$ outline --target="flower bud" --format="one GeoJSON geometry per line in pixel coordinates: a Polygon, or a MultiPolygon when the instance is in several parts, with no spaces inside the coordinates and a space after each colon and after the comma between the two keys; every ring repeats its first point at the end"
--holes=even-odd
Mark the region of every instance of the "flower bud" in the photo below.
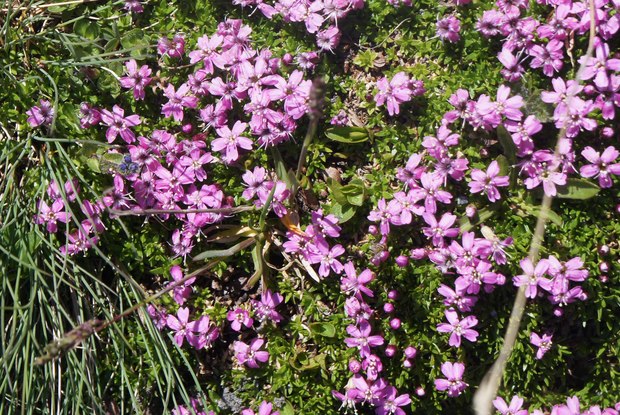
{"type": "Polygon", "coordinates": [[[599,255],[603,256],[609,254],[610,250],[610,248],[608,245],[604,244],[598,247],[598,251],[599,255]]]}
{"type": "Polygon", "coordinates": [[[406,359],[405,359],[403,363],[403,366],[406,368],[408,368],[412,367],[412,364],[410,360],[406,359]]]}
{"type": "Polygon", "coordinates": [[[390,290],[388,293],[388,298],[392,300],[396,300],[398,297],[398,291],[396,290],[390,290]]]}
{"type": "Polygon", "coordinates": [[[417,354],[417,350],[416,348],[412,346],[408,346],[404,351],[405,356],[409,359],[414,359],[417,354]]]}
{"type": "Polygon", "coordinates": [[[606,275],[601,275],[599,278],[599,279],[601,283],[605,283],[608,282],[608,276],[606,275]]]}
{"type": "Polygon", "coordinates": [[[425,391],[424,388],[420,387],[417,387],[415,391],[417,395],[421,397],[425,395],[425,391]]]}
{"type": "Polygon", "coordinates": [[[473,205],[471,204],[466,207],[466,216],[469,218],[471,218],[475,216],[477,211],[476,207],[473,205]]]}
{"type": "Polygon", "coordinates": [[[608,262],[602,261],[599,265],[599,270],[603,273],[608,273],[610,268],[610,266],[608,262]]]}
{"type": "Polygon", "coordinates": [[[288,66],[289,65],[293,62],[293,57],[290,53],[286,53],[282,58],[282,62],[283,64],[288,66]]]}
{"type": "Polygon", "coordinates": [[[412,259],[419,260],[424,259],[427,255],[426,250],[423,248],[419,248],[415,249],[412,249],[410,252],[410,256],[412,259]]]}
{"type": "Polygon", "coordinates": [[[390,358],[394,356],[397,350],[395,345],[388,345],[385,349],[385,355],[390,358]]]}
{"type": "Polygon", "coordinates": [[[351,373],[355,374],[359,373],[362,368],[362,366],[360,362],[355,359],[351,359],[349,362],[348,367],[351,373]]]}
{"type": "Polygon", "coordinates": [[[385,313],[389,314],[393,312],[394,310],[394,305],[390,303],[386,303],[383,305],[383,309],[385,313]]]}
{"type": "Polygon", "coordinates": [[[379,231],[377,227],[378,226],[373,225],[369,225],[368,229],[368,233],[372,235],[377,235],[379,231]]]}
{"type": "Polygon", "coordinates": [[[182,125],[182,129],[183,133],[188,134],[192,132],[193,128],[192,124],[189,123],[182,125]]]}
{"type": "Polygon", "coordinates": [[[563,314],[563,309],[558,307],[559,308],[555,308],[553,312],[554,316],[559,317],[561,317],[564,313],[563,314]]]}
{"type": "Polygon", "coordinates": [[[401,326],[401,320],[397,318],[393,318],[390,322],[390,327],[394,330],[398,330],[401,326]]]}
{"type": "Polygon", "coordinates": [[[395,259],[396,264],[400,267],[403,268],[407,266],[409,262],[409,258],[407,256],[401,255],[395,259]]]}

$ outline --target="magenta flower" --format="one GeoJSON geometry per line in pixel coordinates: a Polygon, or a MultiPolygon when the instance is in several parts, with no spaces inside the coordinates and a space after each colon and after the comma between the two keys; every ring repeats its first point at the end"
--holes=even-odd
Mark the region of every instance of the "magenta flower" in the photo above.
{"type": "Polygon", "coordinates": [[[137,63],[134,59],[132,59],[125,63],[127,74],[128,75],[120,78],[120,83],[123,88],[133,90],[133,95],[136,100],[143,100],[145,97],[145,88],[151,81],[150,76],[152,72],[150,68],[146,65],[141,66],[138,70],[137,63]]]}
{"type": "Polygon", "coordinates": [[[553,39],[544,46],[538,45],[533,45],[528,52],[533,58],[529,65],[533,68],[543,68],[543,72],[546,76],[551,77],[562,69],[564,56],[563,49],[563,42],[556,39],[553,39]]]}
{"type": "Polygon", "coordinates": [[[275,309],[283,300],[282,294],[277,293],[273,293],[269,290],[267,290],[262,293],[260,301],[254,300],[253,299],[252,304],[255,310],[255,315],[262,321],[269,320],[277,323],[281,321],[282,317],[275,309]]]}
{"type": "Polygon", "coordinates": [[[273,407],[272,404],[265,401],[263,401],[260,405],[258,411],[258,413],[256,413],[251,409],[244,409],[241,413],[241,415],[280,415],[279,411],[273,411],[273,407]]]}
{"type": "Polygon", "coordinates": [[[367,218],[371,221],[380,222],[380,231],[382,235],[388,235],[390,232],[390,224],[399,225],[401,224],[400,219],[402,208],[397,200],[391,200],[389,203],[383,198],[378,201],[376,209],[371,211],[367,218]]]}
{"type": "Polygon", "coordinates": [[[460,37],[459,33],[461,28],[461,25],[459,19],[452,15],[443,18],[437,21],[436,26],[436,32],[440,39],[448,41],[454,43],[459,41],[460,37]]]}
{"type": "Polygon", "coordinates": [[[470,328],[477,325],[479,320],[474,316],[468,316],[459,321],[457,312],[452,309],[445,311],[445,315],[449,323],[442,323],[437,326],[437,330],[442,333],[451,333],[449,340],[449,345],[455,347],[460,347],[461,341],[461,336],[472,342],[476,341],[478,336],[478,332],[470,328]]]}
{"type": "Polygon", "coordinates": [[[138,0],[124,0],[124,9],[125,9],[130,12],[139,13],[143,13],[144,10],[142,5],[140,1],[138,0]]]}
{"type": "Polygon", "coordinates": [[[227,313],[227,320],[231,322],[231,328],[235,331],[241,331],[242,325],[246,327],[246,328],[250,328],[253,324],[253,320],[249,315],[248,311],[237,307],[234,311],[232,310],[227,313]]]}
{"type": "Polygon", "coordinates": [[[216,129],[216,131],[219,137],[212,141],[212,151],[220,151],[225,150],[225,154],[224,157],[226,162],[233,162],[239,159],[238,147],[247,150],[251,150],[253,142],[250,138],[241,136],[244,132],[248,124],[238,121],[233,126],[232,130],[227,126],[216,129]]]}
{"type": "Polygon", "coordinates": [[[352,336],[344,340],[348,347],[356,347],[359,349],[361,357],[366,357],[370,355],[370,348],[382,345],[384,344],[384,338],[379,335],[371,335],[371,327],[368,321],[364,320],[359,323],[359,328],[353,325],[349,325],[346,330],[349,335],[352,336]]]}
{"type": "Polygon", "coordinates": [[[161,113],[167,118],[171,116],[177,121],[182,121],[184,117],[183,108],[196,108],[198,102],[198,98],[187,94],[190,92],[188,84],[184,83],[175,92],[175,88],[171,83],[164,89],[164,94],[169,100],[164,106],[163,104],[161,113]]]}
{"type": "Polygon", "coordinates": [[[470,190],[473,193],[478,193],[482,192],[486,193],[488,199],[492,202],[498,201],[501,197],[497,188],[498,187],[505,187],[509,185],[509,176],[499,176],[500,169],[498,162],[494,160],[488,167],[486,173],[477,169],[473,169],[471,173],[472,180],[469,184],[470,190]]]}
{"type": "Polygon", "coordinates": [[[423,173],[420,180],[421,186],[412,190],[415,196],[420,199],[424,198],[425,212],[428,214],[433,214],[437,212],[437,202],[448,204],[452,201],[452,196],[449,192],[440,189],[443,183],[443,180],[441,176],[437,174],[427,173],[423,173]]]}
{"type": "Polygon", "coordinates": [[[310,252],[309,261],[314,264],[320,263],[319,270],[319,275],[322,277],[326,277],[330,274],[330,270],[337,274],[343,273],[344,267],[341,262],[335,259],[345,253],[345,249],[340,244],[336,245],[330,249],[329,247],[323,244],[320,244],[317,251],[310,252]]]}
{"type": "Polygon", "coordinates": [[[168,315],[167,320],[167,324],[169,328],[175,331],[174,338],[175,342],[180,348],[186,338],[191,335],[191,331],[188,327],[189,319],[189,310],[186,306],[178,309],[176,316],[172,315],[168,315]]]}
{"type": "Polygon", "coordinates": [[[100,123],[101,119],[101,114],[99,110],[95,108],[90,104],[86,102],[82,102],[80,106],[79,114],[80,124],[83,129],[91,127],[100,123]]]}
{"type": "Polygon", "coordinates": [[[189,53],[190,63],[194,64],[202,60],[204,65],[204,69],[208,74],[213,74],[214,70],[213,60],[218,56],[217,51],[223,41],[223,37],[217,34],[215,34],[210,38],[206,35],[199,38],[197,42],[198,49],[189,53]]]}
{"type": "Polygon", "coordinates": [[[124,116],[124,110],[117,105],[114,105],[112,113],[111,111],[105,109],[101,110],[102,123],[109,127],[106,132],[106,138],[109,143],[113,143],[119,134],[124,141],[131,144],[135,139],[135,134],[130,128],[141,124],[140,116],[136,115],[124,116]]]}
{"type": "Polygon", "coordinates": [[[408,394],[404,394],[397,396],[398,392],[396,388],[392,386],[387,386],[383,392],[383,399],[380,400],[378,406],[375,411],[376,415],[405,415],[405,411],[401,407],[408,405],[412,402],[408,394]]]}
{"type": "Polygon", "coordinates": [[[365,269],[358,276],[354,265],[352,262],[348,262],[344,265],[345,277],[341,277],[341,290],[348,295],[353,295],[361,300],[362,298],[362,293],[370,297],[374,297],[373,291],[366,287],[366,285],[375,278],[375,274],[371,270],[365,269]]]}
{"type": "Polygon", "coordinates": [[[520,265],[524,273],[513,277],[513,281],[514,285],[519,287],[526,286],[526,298],[535,298],[537,294],[538,285],[542,287],[548,285],[550,281],[543,277],[546,275],[549,268],[549,262],[544,259],[539,260],[535,267],[534,266],[530,258],[528,257],[520,261],[520,265]]]}
{"type": "Polygon", "coordinates": [[[537,334],[532,332],[530,336],[530,340],[531,344],[538,347],[536,355],[536,359],[541,359],[547,351],[551,349],[552,343],[552,335],[547,334],[543,334],[542,337],[537,334]]]}
{"type": "Polygon", "coordinates": [[[524,70],[523,66],[520,64],[518,59],[512,54],[510,50],[504,48],[498,55],[498,59],[505,68],[500,71],[505,80],[512,82],[516,82],[523,76],[524,70]]]}
{"type": "Polygon", "coordinates": [[[588,58],[587,62],[585,62],[586,57],[584,56],[579,59],[580,64],[586,63],[585,69],[581,75],[581,79],[584,80],[594,79],[594,84],[599,88],[603,89],[608,87],[610,81],[608,71],[612,72],[616,72],[620,71],[620,59],[614,58],[610,59],[609,56],[610,51],[609,45],[600,41],[595,50],[595,56],[588,58]]]}
{"type": "Polygon", "coordinates": [[[53,201],[51,208],[44,200],[40,200],[38,207],[39,212],[35,218],[35,223],[40,225],[45,223],[47,231],[54,234],[58,229],[57,221],[60,221],[66,224],[69,219],[69,214],[64,211],[65,206],[62,199],[53,201]]]}
{"type": "Polygon", "coordinates": [[[178,284],[184,277],[182,269],[176,265],[170,268],[170,273],[173,278],[173,282],[168,285],[177,284],[172,291],[172,295],[176,303],[182,306],[190,296],[192,292],[191,285],[195,282],[195,278],[191,278],[181,284],[178,284]]]}
{"type": "Polygon", "coordinates": [[[448,397],[454,397],[458,396],[467,388],[468,384],[462,381],[462,377],[465,369],[464,363],[457,363],[446,362],[441,365],[441,370],[446,379],[437,379],[434,381],[436,389],[440,391],[448,391],[448,397]]]}
{"type": "Polygon", "coordinates": [[[612,146],[607,147],[602,154],[602,155],[591,147],[587,146],[581,153],[586,159],[592,163],[584,166],[580,168],[580,173],[582,177],[590,178],[591,177],[598,177],[599,185],[603,188],[608,188],[612,186],[611,173],[615,175],[620,175],[620,163],[615,163],[620,153],[612,146]]]}
{"type": "Polygon", "coordinates": [[[422,228],[423,232],[427,237],[432,238],[432,242],[434,246],[443,247],[445,243],[444,237],[452,238],[457,236],[459,232],[459,228],[455,228],[451,227],[455,222],[457,218],[456,216],[445,212],[438,222],[435,216],[429,213],[425,213],[422,215],[425,222],[430,226],[422,228]]]}
{"type": "Polygon", "coordinates": [[[153,322],[158,330],[162,330],[167,324],[167,318],[168,314],[163,310],[156,306],[149,304],[147,307],[147,311],[153,322]]]}
{"type": "Polygon", "coordinates": [[[399,105],[405,102],[410,101],[413,93],[410,87],[411,79],[403,72],[398,72],[390,81],[385,77],[380,79],[377,83],[377,87],[379,91],[374,98],[375,102],[379,106],[386,104],[389,115],[399,114],[399,105]]]}
{"type": "Polygon", "coordinates": [[[524,400],[521,398],[515,395],[512,399],[509,406],[502,397],[497,397],[494,401],[493,399],[493,404],[498,411],[503,415],[528,415],[528,411],[522,408],[524,400]]]}
{"type": "Polygon", "coordinates": [[[54,117],[54,109],[50,101],[46,100],[39,100],[40,106],[34,106],[25,112],[29,116],[27,120],[31,127],[35,128],[40,126],[44,126],[51,125],[54,117]]]}
{"type": "Polygon", "coordinates": [[[240,364],[244,364],[251,368],[258,368],[260,363],[268,362],[269,356],[269,352],[260,349],[265,344],[265,340],[261,338],[256,338],[251,341],[249,345],[240,341],[236,341],[233,346],[235,353],[235,357],[240,364]]]}
{"type": "Polygon", "coordinates": [[[333,48],[334,48],[338,45],[340,41],[341,33],[337,26],[331,26],[326,29],[319,31],[316,36],[317,45],[321,50],[333,52],[333,48]]]}
{"type": "Polygon", "coordinates": [[[444,297],[443,304],[447,306],[455,306],[462,312],[470,312],[475,304],[477,300],[477,296],[467,296],[464,290],[454,290],[447,286],[443,284],[437,289],[438,293],[444,297]]]}
{"type": "Polygon", "coordinates": [[[166,37],[163,37],[159,39],[157,47],[158,53],[163,56],[163,55],[167,55],[171,58],[181,59],[185,51],[185,40],[182,34],[175,34],[172,40],[166,37]]]}

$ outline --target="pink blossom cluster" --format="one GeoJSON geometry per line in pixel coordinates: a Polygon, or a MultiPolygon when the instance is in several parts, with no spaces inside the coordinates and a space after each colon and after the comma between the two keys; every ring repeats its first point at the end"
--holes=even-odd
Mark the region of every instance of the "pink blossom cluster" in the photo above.
{"type": "MultiPolygon", "coordinates": [[[[333,396],[342,402],[342,407],[355,410],[357,404],[366,404],[374,408],[377,415],[385,415],[392,414],[405,415],[404,407],[410,404],[411,400],[409,394],[399,394],[397,389],[381,376],[383,369],[383,364],[380,357],[372,351],[385,343],[383,335],[373,333],[371,322],[374,312],[373,308],[367,303],[365,299],[374,297],[374,293],[367,285],[375,278],[375,274],[368,269],[358,273],[352,261],[344,265],[345,276],[341,277],[341,291],[349,297],[345,302],[345,315],[355,322],[347,326],[346,330],[349,337],[345,338],[345,343],[348,347],[357,349],[359,353],[359,360],[353,358],[349,363],[349,371],[353,374],[347,383],[344,393],[332,391],[333,396]]],[[[411,360],[417,355],[417,350],[410,346],[405,349],[405,367],[411,367],[411,360]]],[[[388,345],[383,352],[388,357],[393,357],[397,348],[393,345],[388,345]]],[[[397,330],[400,326],[400,319],[391,319],[391,328],[397,330]]],[[[389,313],[395,309],[391,303],[386,303],[385,311],[389,313]]],[[[397,294],[394,290],[389,296],[394,300],[397,294]]]]}
{"type": "Polygon", "coordinates": [[[258,9],[267,19],[272,19],[276,16],[281,16],[285,22],[304,23],[306,31],[311,34],[315,34],[317,45],[321,51],[331,51],[339,45],[341,33],[338,27],[338,22],[345,18],[350,12],[364,7],[364,0],[324,0],[320,1],[306,0],[278,0],[267,2],[263,0],[233,0],[233,4],[245,7],[249,6],[258,9]]]}
{"type": "Polygon", "coordinates": [[[80,191],[77,179],[66,181],[62,192],[56,181],[52,181],[47,189],[47,199],[38,200],[37,213],[34,218],[35,224],[44,225],[48,233],[55,234],[63,230],[65,243],[60,248],[60,252],[64,255],[73,255],[85,252],[98,243],[100,234],[106,229],[101,219],[101,215],[104,208],[105,199],[94,202],[85,199],[78,202],[78,192],[80,191]],[[80,221],[76,218],[72,218],[70,212],[79,212],[75,208],[70,211],[68,204],[76,202],[85,218],[80,221]]]}
{"type": "Polygon", "coordinates": [[[325,216],[322,210],[320,209],[311,213],[311,224],[307,225],[304,230],[299,229],[294,231],[290,230],[286,233],[287,241],[282,244],[285,252],[295,255],[310,264],[319,264],[319,277],[328,277],[331,273],[340,274],[347,269],[338,258],[345,253],[345,249],[339,244],[331,246],[327,238],[336,238],[340,236],[341,229],[338,223],[338,219],[332,214],[325,216]]]}
{"type": "MultiPolygon", "coordinates": [[[[560,307],[579,300],[585,300],[587,295],[580,286],[570,287],[570,282],[583,282],[588,276],[588,271],[583,269],[584,263],[578,256],[566,262],[561,262],[553,255],[546,259],[542,259],[537,262],[535,266],[528,257],[519,262],[524,274],[513,276],[513,282],[515,286],[525,286],[526,297],[533,299],[544,294],[537,289],[540,288],[549,294],[548,298],[551,303],[560,307]],[[552,278],[546,278],[547,275],[552,278]]],[[[557,308],[555,312],[557,316],[562,314],[561,309],[557,308]]]]}
{"type": "MultiPolygon", "coordinates": [[[[126,115],[124,109],[117,105],[111,110],[95,108],[86,103],[82,104],[80,114],[82,127],[88,128],[101,124],[107,127],[106,136],[109,143],[114,143],[119,136],[128,145],[125,149],[132,170],[115,174],[114,187],[109,196],[110,202],[105,205],[115,210],[137,210],[154,209],[166,211],[159,216],[162,220],[177,219],[183,224],[172,233],[172,249],[176,256],[185,256],[190,253],[197,238],[205,227],[223,220],[224,214],[208,212],[176,213],[174,211],[226,209],[231,207],[231,201],[218,186],[207,182],[209,164],[221,162],[230,165],[239,161],[243,153],[251,150],[256,146],[270,146],[289,140],[296,128],[298,120],[306,114],[311,84],[298,69],[285,74],[281,59],[274,58],[269,50],[254,51],[250,42],[251,29],[239,20],[227,20],[219,25],[215,35],[199,37],[197,49],[189,53],[190,64],[203,66],[189,75],[186,82],[177,87],[169,83],[162,90],[168,101],[162,105],[161,114],[178,122],[187,122],[188,115],[204,125],[204,132],[191,136],[194,125],[191,120],[182,126],[182,133],[156,129],[148,136],[136,136],[134,129],[142,123],[138,115],[126,115]]],[[[139,66],[133,59],[126,63],[126,75],[120,79],[121,86],[132,91],[135,100],[145,99],[147,85],[151,83],[152,70],[146,65],[139,66]]],[[[272,207],[280,216],[286,213],[283,203],[290,193],[282,182],[267,181],[261,185],[268,190],[255,192],[264,205],[272,186],[277,187],[272,207]]],[[[181,35],[175,35],[172,40],[163,38],[158,45],[159,52],[176,59],[184,59],[185,41],[181,35]]],[[[258,200],[255,205],[262,206],[258,200]]]]}
{"type": "Polygon", "coordinates": [[[492,403],[500,415],[542,415],[550,413],[552,415],[616,415],[620,414],[620,403],[616,404],[615,407],[603,408],[597,405],[589,407],[588,409],[582,408],[579,399],[575,396],[567,398],[566,404],[562,404],[554,405],[549,412],[538,409],[530,410],[523,408],[524,400],[515,394],[508,404],[502,397],[497,397],[492,403]]]}
{"type": "Polygon", "coordinates": [[[377,87],[378,91],[374,98],[375,103],[379,106],[386,105],[389,115],[399,114],[400,110],[400,104],[410,101],[414,97],[423,95],[425,91],[424,85],[422,81],[409,78],[409,76],[403,72],[397,72],[390,81],[386,76],[377,81],[377,87]]]}

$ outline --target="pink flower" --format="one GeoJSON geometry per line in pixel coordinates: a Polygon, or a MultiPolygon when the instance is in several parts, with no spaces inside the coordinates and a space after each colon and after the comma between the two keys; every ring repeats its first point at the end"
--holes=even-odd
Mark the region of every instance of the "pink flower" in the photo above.
{"type": "Polygon", "coordinates": [[[59,221],[66,224],[69,219],[69,214],[64,211],[65,206],[61,198],[53,202],[50,208],[45,201],[41,200],[38,206],[39,214],[35,218],[35,223],[40,224],[46,224],[47,231],[54,234],[58,229],[57,222],[59,221]]]}
{"type": "Polygon", "coordinates": [[[29,116],[27,120],[30,125],[34,128],[41,126],[46,126],[51,124],[54,118],[54,109],[50,101],[46,100],[40,100],[40,106],[34,106],[25,112],[29,116]]]}
{"type": "Polygon", "coordinates": [[[423,232],[427,237],[432,238],[432,242],[434,246],[443,247],[445,243],[444,237],[452,238],[457,236],[459,232],[459,228],[454,228],[450,227],[455,223],[457,217],[449,213],[444,213],[438,222],[435,216],[429,213],[424,213],[423,218],[429,226],[422,228],[423,232]]]}
{"type": "Polygon", "coordinates": [[[124,110],[117,105],[114,105],[112,113],[105,109],[101,111],[102,123],[109,127],[106,132],[106,138],[109,143],[113,143],[119,134],[124,141],[131,144],[135,139],[135,134],[129,129],[142,123],[138,115],[124,116],[124,110]]]}
{"type": "Polygon", "coordinates": [[[158,53],[163,56],[167,54],[171,58],[181,59],[185,51],[185,40],[182,34],[175,34],[172,40],[166,37],[163,37],[159,39],[157,47],[158,53]]]}
{"type": "Polygon", "coordinates": [[[204,65],[204,70],[211,75],[214,71],[213,59],[217,57],[217,50],[223,41],[223,37],[217,34],[215,34],[210,38],[206,35],[199,38],[197,42],[198,49],[189,53],[190,63],[194,64],[200,61],[202,61],[204,65]]]}
{"type": "Polygon", "coordinates": [[[552,335],[547,334],[543,334],[542,337],[537,334],[532,332],[530,336],[530,341],[533,345],[538,347],[537,353],[536,355],[536,359],[541,359],[547,351],[551,349],[552,343],[552,335]]]}
{"type": "Polygon", "coordinates": [[[408,394],[404,394],[397,396],[397,392],[396,388],[392,386],[388,386],[383,392],[383,398],[380,402],[376,410],[376,415],[405,415],[405,410],[399,408],[410,404],[411,400],[408,394]]]}
{"type": "Polygon", "coordinates": [[[320,263],[319,270],[319,276],[326,277],[330,274],[330,270],[337,274],[341,274],[344,268],[341,262],[335,259],[345,253],[344,249],[340,244],[336,245],[330,249],[322,244],[318,246],[318,250],[310,253],[310,262],[314,264],[320,263]]]}
{"type": "Polygon", "coordinates": [[[501,197],[497,188],[498,187],[505,187],[509,185],[509,176],[499,176],[500,169],[498,162],[494,160],[488,167],[486,173],[477,169],[473,169],[471,173],[472,180],[469,184],[470,190],[473,193],[478,193],[482,192],[486,193],[488,199],[492,202],[498,201],[501,197]]]}
{"type": "Polygon", "coordinates": [[[150,68],[146,65],[141,66],[139,70],[136,61],[132,59],[125,63],[127,74],[127,76],[120,78],[120,83],[123,88],[133,90],[133,95],[136,100],[143,100],[145,97],[145,88],[151,81],[150,76],[152,72],[150,68]]]}
{"type": "Polygon", "coordinates": [[[225,150],[225,161],[230,162],[235,162],[239,158],[238,147],[247,150],[251,150],[253,142],[249,138],[241,136],[247,128],[247,124],[237,120],[231,131],[227,126],[216,129],[216,131],[219,137],[212,141],[212,151],[220,151],[225,150]]]}
{"type": "Polygon", "coordinates": [[[316,38],[318,47],[323,50],[333,52],[333,48],[334,48],[339,44],[340,40],[341,34],[339,30],[336,26],[330,26],[329,28],[318,32],[316,38]]]}
{"type": "Polygon", "coordinates": [[[526,409],[522,409],[523,403],[523,399],[515,395],[512,399],[509,406],[502,397],[497,397],[494,401],[493,399],[493,404],[498,411],[503,415],[528,415],[528,411],[526,409]]]}
{"type": "Polygon", "coordinates": [[[231,328],[235,331],[241,331],[242,325],[246,327],[246,328],[250,328],[253,324],[253,320],[249,315],[248,311],[240,308],[236,308],[233,312],[232,310],[227,313],[227,320],[231,322],[231,328]]]}
{"type": "Polygon", "coordinates": [[[280,415],[279,411],[273,411],[273,407],[272,404],[265,401],[263,401],[260,405],[257,413],[250,409],[244,409],[241,413],[241,415],[280,415]]]}
{"type": "Polygon", "coordinates": [[[100,123],[101,119],[101,114],[99,110],[95,108],[90,104],[86,102],[82,102],[80,106],[79,114],[80,124],[82,128],[87,128],[91,127],[100,123]]]}
{"type": "Polygon", "coordinates": [[[277,323],[281,321],[282,317],[275,309],[283,300],[282,295],[278,293],[274,293],[269,290],[267,290],[262,293],[260,301],[255,300],[251,301],[255,311],[255,315],[262,321],[268,320],[277,323]]]}
{"type": "Polygon", "coordinates": [[[460,37],[459,33],[461,27],[459,19],[454,16],[447,16],[437,21],[436,25],[437,35],[440,39],[448,41],[453,43],[459,41],[460,37]]]}
{"type": "Polygon", "coordinates": [[[386,103],[389,115],[399,114],[399,105],[404,102],[410,101],[412,96],[413,92],[410,88],[410,78],[403,72],[398,72],[390,81],[385,77],[380,79],[377,83],[377,87],[379,91],[374,98],[376,104],[380,106],[386,103]]]}
{"type": "Polygon", "coordinates": [[[341,277],[341,290],[348,295],[353,295],[361,300],[362,298],[362,293],[370,297],[374,297],[373,291],[366,287],[366,285],[375,278],[375,274],[367,268],[358,275],[352,262],[348,262],[344,265],[344,269],[346,277],[341,277]]]}
{"type": "Polygon", "coordinates": [[[356,347],[359,349],[361,357],[366,357],[370,355],[370,348],[382,345],[384,344],[384,338],[379,335],[371,335],[371,327],[368,321],[364,320],[359,323],[359,328],[353,325],[349,325],[346,330],[349,335],[352,336],[344,340],[348,347],[356,347]]]}
{"type": "Polygon", "coordinates": [[[191,278],[187,280],[182,284],[178,284],[184,277],[182,269],[176,265],[170,268],[170,273],[173,278],[173,282],[168,285],[177,284],[172,291],[172,295],[176,303],[182,306],[187,299],[188,299],[192,292],[191,285],[195,282],[195,278],[191,278]]]}
{"type": "Polygon", "coordinates": [[[544,259],[539,260],[535,268],[530,258],[525,258],[519,262],[524,274],[513,277],[513,281],[514,285],[519,287],[526,286],[526,298],[535,298],[537,294],[537,287],[540,286],[542,287],[550,283],[548,280],[544,278],[549,268],[549,262],[544,259]]]}
{"type": "Polygon", "coordinates": [[[244,364],[251,368],[259,368],[259,362],[263,363],[268,361],[269,357],[269,353],[266,351],[260,350],[265,342],[264,339],[256,338],[251,341],[249,345],[240,341],[236,341],[233,346],[235,353],[235,357],[240,364],[244,364]]]}
{"type": "Polygon", "coordinates": [[[125,3],[123,8],[130,12],[139,13],[143,13],[144,10],[142,5],[140,1],[138,0],[124,0],[125,3]]]}
{"type": "Polygon", "coordinates": [[[446,362],[441,365],[441,370],[446,379],[437,379],[434,381],[436,389],[440,391],[448,390],[448,396],[453,397],[459,396],[464,390],[469,385],[461,380],[465,369],[464,363],[457,363],[446,362]]]}
{"type": "Polygon", "coordinates": [[[528,52],[533,58],[529,65],[533,68],[543,68],[543,73],[549,77],[553,76],[555,72],[559,72],[563,66],[563,42],[556,39],[553,39],[543,47],[539,45],[533,45],[528,52]]]}
{"type": "Polygon", "coordinates": [[[183,108],[196,108],[198,102],[198,98],[194,96],[188,95],[189,91],[189,87],[185,82],[175,92],[175,88],[171,83],[164,89],[164,94],[169,100],[167,103],[163,105],[161,113],[167,118],[171,116],[177,121],[182,121],[184,117],[183,108]]]}
{"type": "Polygon", "coordinates": [[[437,326],[437,330],[442,333],[451,333],[449,340],[449,345],[455,347],[460,347],[461,341],[461,336],[472,342],[476,342],[478,336],[478,332],[470,328],[477,325],[478,321],[475,316],[468,316],[460,320],[456,311],[451,309],[445,311],[445,315],[449,323],[442,323],[437,326]]]}
{"type": "Polygon", "coordinates": [[[586,165],[581,167],[580,172],[581,176],[587,178],[594,177],[598,177],[599,185],[603,188],[609,188],[613,184],[609,173],[616,175],[620,175],[620,163],[615,163],[620,153],[612,146],[607,147],[602,154],[602,155],[591,147],[587,146],[581,153],[591,164],[586,165]]]}

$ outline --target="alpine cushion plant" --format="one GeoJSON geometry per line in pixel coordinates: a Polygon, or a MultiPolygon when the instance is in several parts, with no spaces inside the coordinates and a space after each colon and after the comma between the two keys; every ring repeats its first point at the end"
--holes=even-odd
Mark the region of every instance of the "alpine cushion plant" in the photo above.
{"type": "MultiPolygon", "coordinates": [[[[11,261],[1,299],[26,292],[21,274],[41,269],[65,285],[68,299],[92,296],[87,284],[76,290],[69,283],[84,271],[92,281],[126,281],[136,290],[129,301],[139,304],[123,312],[124,301],[92,301],[93,311],[55,300],[66,316],[95,314],[110,308],[135,353],[123,359],[103,358],[100,383],[112,386],[100,400],[107,410],[133,396],[132,413],[332,414],[344,412],[387,414],[466,412],[488,366],[498,352],[513,296],[524,291],[526,314],[494,406],[500,414],[617,414],[616,303],[620,295],[615,273],[617,144],[616,106],[620,106],[620,62],[617,51],[618,3],[613,1],[453,1],[447,2],[234,0],[229,5],[203,0],[188,3],[124,1],[124,5],[62,5],[49,18],[30,44],[3,32],[11,53],[25,63],[6,75],[20,90],[6,100],[16,140],[8,140],[0,181],[30,203],[26,220],[33,232],[16,245],[4,232],[0,262],[11,261]],[[542,196],[555,196],[540,259],[527,255],[542,196]],[[49,249],[51,255],[28,262],[15,246],[49,249]],[[593,54],[585,53],[592,15],[595,19],[593,54]],[[152,353],[147,339],[160,336],[167,349],[152,353]],[[116,365],[123,365],[123,381],[117,376],[116,365]],[[151,294],[148,305],[138,297],[151,294]]],[[[87,353],[85,340],[98,330],[78,330],[52,342],[50,361],[63,353],[87,353]]],[[[0,413],[18,395],[29,396],[13,382],[3,383],[0,413]]],[[[24,226],[23,216],[0,204],[3,227],[24,226]]],[[[59,329],[49,324],[36,332],[36,344],[44,344],[59,329]]],[[[0,317],[9,328],[26,307],[18,304],[0,317]]],[[[62,369],[74,363],[71,358],[56,360],[62,369]]],[[[71,400],[77,388],[61,395],[71,400]]],[[[43,405],[55,407],[51,396],[43,405]]]]}

